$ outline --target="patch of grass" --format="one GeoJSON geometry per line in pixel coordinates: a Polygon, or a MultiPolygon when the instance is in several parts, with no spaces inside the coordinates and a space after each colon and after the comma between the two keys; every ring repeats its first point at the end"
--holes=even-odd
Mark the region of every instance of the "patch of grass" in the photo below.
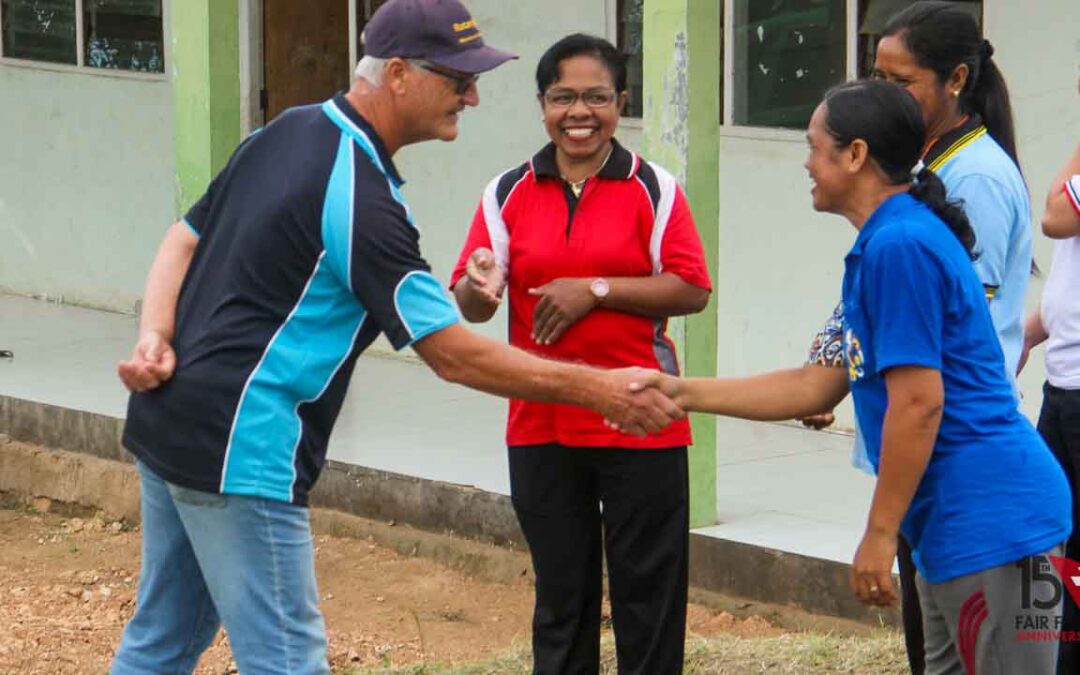
{"type": "Polygon", "coordinates": [[[19,496],[12,492],[0,491],[0,510],[26,511],[30,510],[25,498],[19,496]]]}
{"type": "MultiPolygon", "coordinates": [[[[901,675],[908,670],[902,638],[896,631],[880,630],[868,636],[853,636],[817,633],[793,633],[767,638],[743,638],[732,635],[706,639],[694,638],[688,639],[684,673],[689,675],[901,675]]],[[[449,664],[422,664],[393,668],[352,668],[336,671],[336,675],[529,675],[532,660],[527,652],[504,655],[480,662],[449,664]]],[[[616,665],[612,640],[605,640],[602,649],[602,675],[616,675],[616,665]]]]}
{"type": "Polygon", "coordinates": [[[900,675],[907,672],[906,655],[900,634],[890,631],[881,631],[868,636],[846,636],[812,633],[795,633],[769,638],[741,638],[730,636],[701,641],[687,646],[686,675],[751,675],[766,674],[801,675],[813,673],[828,674],[900,675]]]}

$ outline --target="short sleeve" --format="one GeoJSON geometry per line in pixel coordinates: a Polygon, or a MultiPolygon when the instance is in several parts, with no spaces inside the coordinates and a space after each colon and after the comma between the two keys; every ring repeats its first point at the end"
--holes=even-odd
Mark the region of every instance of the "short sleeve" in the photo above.
{"type": "Polygon", "coordinates": [[[867,250],[862,266],[861,299],[869,328],[876,371],[880,374],[892,367],[915,366],[941,370],[944,335],[944,315],[947,293],[940,263],[923,243],[904,239],[891,239],[867,250]]]}
{"type": "Polygon", "coordinates": [[[1015,205],[1010,203],[1001,184],[989,176],[978,174],[972,174],[960,179],[948,194],[948,199],[962,202],[962,206],[976,234],[976,251],[975,269],[982,283],[989,289],[996,289],[1001,286],[1007,273],[1006,267],[1015,215],[1015,205]]]}
{"type": "Polygon", "coordinates": [[[257,137],[259,130],[256,130],[246,138],[240,144],[233,153],[225,167],[213,178],[204,193],[189,209],[182,220],[195,235],[201,237],[209,225],[211,210],[214,205],[216,196],[219,192],[220,185],[225,182],[235,163],[237,157],[252,140],[257,137]]]}
{"type": "Polygon", "coordinates": [[[477,208],[463,246],[460,252],[458,260],[451,275],[449,286],[452,289],[466,272],[466,266],[469,256],[478,248],[491,248],[492,244],[485,218],[482,202],[477,208]]]}
{"type": "Polygon", "coordinates": [[[1078,216],[1080,216],[1080,175],[1074,175],[1064,183],[1063,189],[1068,199],[1078,216]]]}
{"type": "Polygon", "coordinates": [[[208,224],[209,216],[216,190],[215,189],[222,177],[222,173],[213,179],[204,193],[189,209],[182,220],[195,235],[201,237],[208,224]]]}
{"type": "Polygon", "coordinates": [[[711,283],[703,248],[688,202],[681,188],[677,186],[671,212],[661,241],[660,254],[661,268],[663,272],[669,272],[678,276],[687,283],[711,291],[711,283]]]}
{"type": "Polygon", "coordinates": [[[815,336],[810,346],[807,363],[811,365],[838,368],[844,366],[843,340],[843,304],[839,302],[822,328],[815,336]]]}

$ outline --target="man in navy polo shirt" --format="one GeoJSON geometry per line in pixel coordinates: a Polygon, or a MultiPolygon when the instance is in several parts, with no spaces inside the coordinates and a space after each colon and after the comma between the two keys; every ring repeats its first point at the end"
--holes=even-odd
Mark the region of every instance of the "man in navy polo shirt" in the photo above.
{"type": "Polygon", "coordinates": [[[478,103],[476,76],[514,57],[486,45],[475,22],[458,0],[391,0],[374,15],[364,35],[366,51],[351,91],[320,104],[291,109],[243,143],[183,220],[170,228],[149,273],[139,339],[131,359],[118,364],[119,376],[132,393],[123,441],[136,457],[142,481],[143,553],[136,612],[126,628],[111,673],[190,672],[221,624],[226,627],[240,673],[327,673],[326,640],[315,581],[307,499],[325,460],[327,442],[357,358],[381,331],[398,350],[410,345],[444,379],[503,396],[561,402],[593,408],[632,434],[656,432],[683,413],[656,390],[632,395],[630,385],[641,371],[608,372],[546,361],[468,332],[420,253],[418,237],[391,156],[404,145],[432,139],[454,140],[459,112],[478,103]]]}

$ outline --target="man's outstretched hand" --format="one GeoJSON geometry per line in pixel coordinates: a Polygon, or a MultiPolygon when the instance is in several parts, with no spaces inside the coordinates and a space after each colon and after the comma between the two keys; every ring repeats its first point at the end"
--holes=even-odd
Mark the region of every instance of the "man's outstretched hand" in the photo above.
{"type": "Polygon", "coordinates": [[[155,389],[172,377],[176,364],[176,355],[169,342],[157,331],[147,331],[139,340],[130,359],[118,363],[117,372],[125,387],[133,392],[143,392],[155,389]]]}
{"type": "Polygon", "coordinates": [[[659,372],[635,367],[606,372],[605,376],[609,382],[608,391],[598,408],[609,427],[636,436],[643,436],[661,431],[673,422],[685,418],[684,410],[672,400],[671,394],[662,390],[661,386],[676,378],[666,378],[659,372]]]}

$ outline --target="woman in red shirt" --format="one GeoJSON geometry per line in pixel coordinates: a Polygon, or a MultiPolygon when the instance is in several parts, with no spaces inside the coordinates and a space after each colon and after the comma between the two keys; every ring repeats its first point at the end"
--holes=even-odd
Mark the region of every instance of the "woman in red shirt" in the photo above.
{"type": "MultiPolygon", "coordinates": [[[[677,373],[676,349],[666,334],[666,317],[699,312],[708,302],[710,282],[701,243],[683,192],[669,173],[620,146],[613,137],[627,99],[625,63],[616,48],[601,38],[577,34],[562,39],[545,52],[537,67],[538,98],[551,142],[525,163],[494,178],[484,192],[451,282],[463,316],[473,322],[490,320],[505,292],[509,293],[509,343],[541,356],[611,368],[639,366],[677,373]]],[[[615,432],[593,411],[561,405],[513,400],[507,426],[512,501],[531,552],[536,576],[536,606],[533,625],[534,673],[598,673],[602,588],[602,549],[607,555],[612,614],[620,673],[677,674],[682,668],[687,586],[688,510],[686,449],[692,438],[685,419],[652,436],[637,438],[615,432]]]]}

